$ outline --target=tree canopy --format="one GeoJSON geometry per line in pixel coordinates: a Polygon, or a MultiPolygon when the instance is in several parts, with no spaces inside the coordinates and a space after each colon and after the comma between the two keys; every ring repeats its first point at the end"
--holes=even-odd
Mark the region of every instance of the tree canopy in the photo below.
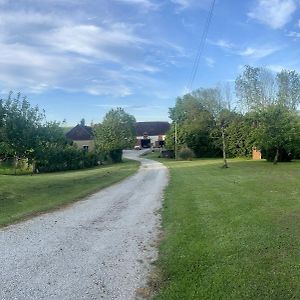
{"type": "Polygon", "coordinates": [[[219,90],[215,88],[211,88],[207,89],[200,89],[193,92],[177,98],[176,103],[174,108],[170,108],[169,114],[171,119],[173,120],[173,125],[167,137],[167,147],[174,147],[174,124],[177,124],[178,145],[180,148],[185,147],[191,148],[198,157],[216,156],[219,151],[214,145],[214,142],[210,134],[215,125],[215,117],[222,103],[219,90]]]}
{"type": "Polygon", "coordinates": [[[295,71],[283,70],[275,74],[265,68],[245,66],[243,73],[236,78],[236,92],[243,107],[246,111],[253,112],[253,121],[255,124],[255,143],[263,152],[267,153],[268,160],[273,156],[274,164],[279,160],[286,160],[291,159],[292,153],[298,145],[298,137],[300,134],[299,122],[296,120],[300,117],[296,115],[296,109],[300,102],[300,75],[295,71]]]}
{"type": "Polygon", "coordinates": [[[92,153],[87,153],[78,148],[69,141],[66,138],[60,123],[55,121],[49,122],[46,120],[45,113],[37,107],[32,107],[27,99],[19,94],[15,95],[11,92],[7,98],[0,100],[0,159],[14,162],[15,170],[20,163],[26,161],[26,165],[30,164],[33,168],[43,172],[67,170],[94,166],[98,164],[99,158],[92,153]]]}
{"type": "Polygon", "coordinates": [[[123,108],[117,108],[111,110],[106,114],[102,123],[97,125],[94,130],[95,142],[95,146],[98,151],[106,153],[110,157],[112,161],[116,162],[120,162],[122,159],[122,150],[127,148],[131,148],[134,146],[136,139],[135,127],[134,126],[135,122],[135,118],[131,115],[125,112],[123,108]]]}

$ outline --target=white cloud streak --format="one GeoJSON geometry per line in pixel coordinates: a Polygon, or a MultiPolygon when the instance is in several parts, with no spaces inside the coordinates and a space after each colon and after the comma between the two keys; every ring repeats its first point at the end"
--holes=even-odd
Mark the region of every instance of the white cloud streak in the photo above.
{"type": "Polygon", "coordinates": [[[290,21],[292,16],[296,9],[296,4],[294,0],[257,0],[252,10],[248,14],[249,17],[254,19],[261,23],[265,24],[274,29],[279,29],[283,27],[290,21]]]}
{"type": "Polygon", "coordinates": [[[278,47],[262,46],[260,47],[248,47],[245,49],[239,52],[238,54],[242,56],[249,57],[257,59],[260,59],[268,56],[276,52],[281,48],[278,47]]]}
{"type": "Polygon", "coordinates": [[[300,32],[299,32],[292,31],[288,33],[287,36],[289,37],[296,38],[300,38],[300,32]]]}
{"type": "Polygon", "coordinates": [[[204,59],[208,67],[213,68],[214,67],[216,62],[215,61],[213,58],[209,57],[204,57],[204,59]]]}
{"type": "Polygon", "coordinates": [[[263,45],[257,46],[250,46],[242,47],[235,44],[229,41],[222,39],[220,39],[216,41],[209,41],[210,44],[216,46],[229,53],[236,55],[253,59],[260,59],[269,56],[283,48],[280,46],[263,45]]]}
{"type": "Polygon", "coordinates": [[[126,4],[139,6],[144,8],[147,9],[156,9],[158,6],[156,4],[149,0],[113,0],[113,1],[126,4]]]}
{"type": "Polygon", "coordinates": [[[217,46],[226,50],[227,49],[232,49],[236,47],[234,44],[228,41],[223,39],[220,39],[216,41],[209,40],[208,42],[212,45],[217,46]]]}
{"type": "Polygon", "coordinates": [[[177,12],[184,11],[182,10],[190,9],[196,7],[203,9],[207,9],[210,5],[211,4],[211,0],[200,0],[202,1],[196,0],[172,0],[170,1],[178,7],[177,12]]]}
{"type": "MultiPolygon", "coordinates": [[[[86,23],[87,18],[81,19],[77,16],[65,15],[58,13],[45,13],[32,9],[4,10],[0,12],[0,88],[15,89],[32,92],[41,92],[48,89],[63,89],[67,91],[85,92],[94,95],[111,95],[117,97],[125,97],[134,93],[135,88],[142,88],[150,82],[157,87],[159,82],[151,81],[150,75],[161,71],[155,62],[161,57],[171,56],[182,56],[182,48],[167,42],[160,44],[160,51],[154,51],[157,58],[150,57],[144,52],[150,49],[157,49],[156,42],[140,34],[132,24],[101,20],[101,23],[86,23]],[[91,73],[94,79],[89,80],[91,73]]],[[[134,2],[148,2],[146,1],[130,1],[134,2]]]]}

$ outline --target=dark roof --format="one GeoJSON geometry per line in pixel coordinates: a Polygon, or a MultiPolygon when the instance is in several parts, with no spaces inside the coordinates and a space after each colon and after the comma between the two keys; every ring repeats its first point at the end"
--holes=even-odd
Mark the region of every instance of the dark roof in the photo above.
{"type": "Polygon", "coordinates": [[[93,134],[92,127],[88,126],[85,126],[78,124],[68,132],[66,133],[66,137],[71,140],[92,140],[93,138],[93,134]]]}
{"type": "Polygon", "coordinates": [[[136,122],[135,125],[137,136],[143,136],[145,133],[151,136],[164,135],[166,134],[170,127],[170,124],[167,122],[136,122]]]}

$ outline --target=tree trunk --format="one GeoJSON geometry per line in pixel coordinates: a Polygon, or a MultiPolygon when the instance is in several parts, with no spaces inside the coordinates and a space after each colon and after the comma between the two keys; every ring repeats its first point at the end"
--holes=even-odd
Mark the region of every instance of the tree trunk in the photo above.
{"type": "Polygon", "coordinates": [[[224,165],[223,163],[223,168],[228,168],[228,165],[226,157],[226,150],[225,137],[224,126],[221,127],[222,135],[223,153],[223,159],[224,165]]]}
{"type": "Polygon", "coordinates": [[[111,150],[109,154],[110,157],[112,162],[114,163],[118,163],[122,162],[122,150],[120,149],[114,149],[116,150],[111,150]]]}
{"type": "Polygon", "coordinates": [[[173,158],[177,159],[178,157],[178,137],[177,126],[177,122],[175,122],[175,127],[174,131],[175,129],[174,136],[174,153],[175,155],[174,154],[175,157],[173,158]]]}
{"type": "Polygon", "coordinates": [[[279,149],[277,148],[275,157],[274,158],[273,164],[277,164],[278,163],[279,153],[279,149]]]}

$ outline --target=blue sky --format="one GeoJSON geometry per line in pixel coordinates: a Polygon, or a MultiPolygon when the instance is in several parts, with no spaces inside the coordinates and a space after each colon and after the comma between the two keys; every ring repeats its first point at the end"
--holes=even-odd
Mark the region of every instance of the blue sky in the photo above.
{"type": "MultiPolygon", "coordinates": [[[[185,93],[211,0],[20,0],[0,0],[0,90],[2,95],[6,95],[9,90],[18,91],[27,96],[31,102],[46,110],[48,119],[61,121],[66,118],[68,125],[75,125],[82,117],[88,122],[100,122],[107,110],[121,105],[139,121],[168,120],[168,108],[174,105],[176,97],[185,93]]],[[[300,0],[235,0],[227,1],[217,0],[206,44],[199,66],[199,70],[193,88],[214,86],[219,83],[232,83],[245,64],[268,67],[275,72],[285,68],[300,71],[300,0]]]]}

